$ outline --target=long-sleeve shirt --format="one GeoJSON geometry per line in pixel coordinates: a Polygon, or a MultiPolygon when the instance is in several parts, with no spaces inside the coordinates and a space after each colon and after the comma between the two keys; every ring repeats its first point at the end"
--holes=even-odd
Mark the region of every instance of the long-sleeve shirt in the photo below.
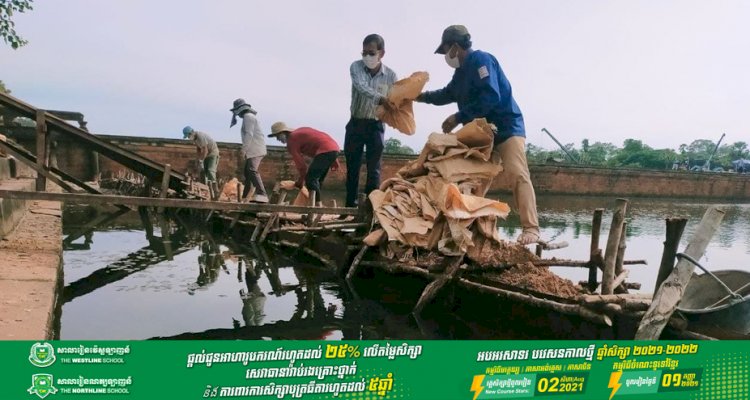
{"type": "MultiPolygon", "coordinates": [[[[304,181],[308,168],[303,156],[313,158],[317,155],[334,151],[336,152],[341,151],[336,141],[327,134],[321,131],[308,127],[301,127],[291,132],[287,140],[287,150],[292,157],[294,163],[299,173],[299,177],[297,181],[298,187],[304,181]]],[[[332,165],[338,166],[338,159],[332,165]]]]}
{"type": "Polygon", "coordinates": [[[350,73],[352,81],[351,100],[351,105],[350,109],[352,118],[369,119],[377,119],[375,111],[382,98],[386,96],[397,79],[395,72],[382,63],[379,71],[373,77],[362,60],[357,60],[350,65],[350,73]]]}
{"type": "Polygon", "coordinates": [[[512,88],[497,60],[494,56],[484,51],[475,50],[468,53],[463,63],[454,73],[452,79],[445,88],[424,93],[422,97],[423,102],[438,105],[443,105],[456,102],[459,110],[456,115],[459,123],[466,124],[477,118],[485,118],[497,127],[497,134],[495,138],[495,145],[502,142],[513,136],[525,137],[525,128],[522,113],[512,95],[512,88]]]}
{"type": "Polygon", "coordinates": [[[205,149],[207,158],[209,156],[219,156],[219,150],[217,145],[215,141],[207,134],[203,132],[199,131],[195,131],[193,141],[197,148],[205,149]]]}
{"type": "Polygon", "coordinates": [[[264,156],[268,153],[267,152],[264,135],[262,133],[257,119],[254,114],[250,112],[246,112],[242,118],[241,136],[242,140],[242,155],[246,159],[264,156]]]}

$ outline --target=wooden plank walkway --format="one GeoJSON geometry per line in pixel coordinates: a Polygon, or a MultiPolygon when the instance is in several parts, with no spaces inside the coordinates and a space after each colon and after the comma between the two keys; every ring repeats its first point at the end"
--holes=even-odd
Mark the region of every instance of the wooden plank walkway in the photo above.
{"type": "Polygon", "coordinates": [[[58,193],[0,190],[0,198],[31,200],[46,200],[85,204],[118,204],[130,206],[142,206],[174,208],[232,211],[241,211],[254,213],[263,212],[283,212],[305,214],[358,215],[358,208],[348,207],[319,207],[248,203],[226,202],[165,198],[157,198],[113,195],[73,193],[58,193]]]}

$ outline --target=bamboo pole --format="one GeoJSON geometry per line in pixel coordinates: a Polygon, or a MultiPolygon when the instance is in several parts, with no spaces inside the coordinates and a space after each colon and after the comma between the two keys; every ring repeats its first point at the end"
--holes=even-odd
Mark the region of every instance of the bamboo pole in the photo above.
{"type": "Polygon", "coordinates": [[[665,220],[666,224],[666,237],[663,244],[664,248],[660,265],[656,280],[653,296],[655,297],[658,289],[664,281],[671,273],[674,268],[675,262],[675,258],[683,232],[687,222],[687,218],[668,218],[665,220]]]}
{"type": "MultiPolygon", "coordinates": [[[[635,335],[635,340],[654,340],[658,339],[677,306],[683,295],[684,289],[691,277],[695,266],[685,259],[680,259],[672,272],[658,289],[653,302],[643,318],[635,335]]],[[[700,259],[703,255],[705,250],[724,216],[725,212],[715,207],[710,207],[704,215],[696,231],[685,250],[685,254],[695,259],[700,259]]]]}
{"type": "Polygon", "coordinates": [[[259,235],[262,230],[262,225],[259,220],[254,226],[253,232],[250,239],[250,242],[255,243],[259,235]]]}
{"type": "Polygon", "coordinates": [[[628,202],[626,199],[617,199],[616,202],[605,253],[604,264],[604,269],[602,279],[602,286],[601,290],[602,294],[612,294],[614,291],[612,284],[615,277],[615,264],[623,225],[628,202]]]}
{"type": "Polygon", "coordinates": [[[349,281],[355,276],[358,268],[361,262],[364,255],[369,247],[368,245],[362,245],[359,251],[355,257],[346,275],[346,280],[349,281]]]}
{"type": "Polygon", "coordinates": [[[376,261],[363,261],[359,264],[362,266],[369,266],[378,268],[382,269],[387,272],[392,274],[399,273],[406,273],[415,275],[424,278],[432,280],[435,279],[436,275],[431,273],[427,270],[423,268],[397,263],[388,263],[376,261]]]}
{"type": "MultiPolygon", "coordinates": [[[[279,212],[273,212],[267,221],[258,240],[260,244],[264,241],[274,225],[274,224],[278,222],[280,216],[279,212]]],[[[287,190],[278,187],[279,190],[278,195],[276,202],[277,205],[282,205],[287,195],[287,190]]]]}
{"type": "MultiPolygon", "coordinates": [[[[541,260],[531,261],[532,264],[539,267],[545,266],[568,267],[580,267],[587,268],[590,266],[590,262],[571,260],[557,260],[551,259],[549,260],[541,260]]],[[[647,265],[647,260],[626,260],[622,262],[625,265],[647,265]]]]}
{"type": "Polygon", "coordinates": [[[587,288],[588,287],[589,291],[594,292],[597,286],[597,268],[604,268],[597,261],[602,260],[601,251],[599,247],[601,228],[602,218],[604,210],[603,208],[596,208],[594,212],[592,224],[592,232],[590,250],[590,257],[588,265],[589,271],[587,288]]]}
{"type": "MultiPolygon", "coordinates": [[[[642,285],[638,282],[624,282],[622,285],[631,290],[640,290],[642,285]]],[[[586,287],[590,283],[587,281],[579,281],[578,284],[582,287],[586,287]]],[[[594,286],[594,289],[600,285],[600,282],[596,282],[594,286]]]]}
{"type": "Polygon", "coordinates": [[[651,296],[648,294],[643,294],[638,293],[634,294],[621,294],[603,295],[599,294],[585,295],[582,296],[581,299],[582,304],[587,304],[608,303],[612,302],[619,303],[624,303],[629,300],[638,299],[646,299],[650,301],[651,296]]]}
{"type": "MultiPolygon", "coordinates": [[[[315,222],[315,215],[313,212],[309,212],[306,219],[306,224],[311,227],[314,226],[315,222]]],[[[309,194],[310,207],[315,207],[316,205],[316,192],[314,191],[310,191],[309,194]]]]}
{"type": "Polygon", "coordinates": [[[295,232],[314,231],[312,232],[346,229],[353,229],[362,227],[369,226],[369,224],[363,223],[341,223],[339,224],[332,224],[317,226],[310,227],[306,226],[287,226],[281,227],[277,229],[272,230],[272,232],[282,232],[286,231],[295,232]]]}
{"type": "Polygon", "coordinates": [[[592,224],[592,232],[590,250],[591,255],[599,249],[600,236],[601,230],[601,226],[604,209],[602,208],[596,208],[594,212],[592,224]]]}
{"type": "MultiPolygon", "coordinates": [[[[621,273],[613,280],[612,285],[613,288],[617,288],[624,283],[625,279],[627,278],[629,274],[629,270],[625,269],[623,269],[621,273]]],[[[622,287],[623,293],[627,293],[627,289],[623,287],[623,289],[622,287]]]]}
{"type": "MultiPolygon", "coordinates": [[[[46,115],[44,110],[36,110],[36,160],[38,171],[41,170],[47,171],[48,167],[47,158],[47,151],[48,129],[46,121],[46,115]]],[[[38,173],[36,180],[36,192],[44,192],[46,189],[46,174],[38,173]]]]}
{"type": "Polygon", "coordinates": [[[426,286],[412,312],[414,314],[420,314],[426,304],[432,301],[446,284],[460,276],[460,266],[466,254],[463,254],[456,258],[447,258],[444,260],[444,264],[448,264],[443,274],[426,286]]]}
{"type": "Polygon", "coordinates": [[[619,243],[618,250],[615,262],[615,273],[616,277],[613,283],[614,293],[628,293],[627,288],[621,286],[621,284],[624,280],[617,283],[617,278],[619,278],[623,273],[624,254],[627,247],[626,242],[627,222],[622,223],[622,230],[619,243]]]}
{"type": "MultiPolygon", "coordinates": [[[[164,172],[162,176],[162,181],[161,183],[159,197],[166,200],[169,187],[170,176],[171,170],[171,164],[165,164],[164,168],[164,172]]],[[[158,207],[156,211],[160,214],[164,212],[164,207],[158,207]]]]}
{"type": "Polygon", "coordinates": [[[482,293],[493,294],[497,296],[525,303],[542,308],[548,309],[568,315],[575,315],[596,323],[612,326],[612,321],[610,317],[606,315],[576,304],[566,304],[535,297],[530,295],[493,287],[470,281],[464,278],[459,278],[458,281],[462,286],[476,290],[482,293]]]}
{"type": "MultiPolygon", "coordinates": [[[[165,199],[149,197],[127,196],[100,194],[68,193],[34,192],[15,190],[0,190],[0,198],[28,200],[43,200],[68,202],[74,204],[120,204],[124,205],[175,208],[219,210],[224,211],[240,211],[252,213],[269,212],[277,212],[300,213],[312,212],[322,214],[355,215],[358,209],[349,207],[338,208],[330,207],[317,207],[252,203],[242,203],[213,201],[193,200],[170,198],[165,199]]],[[[149,178],[144,185],[148,188],[146,193],[150,193],[152,183],[149,178]]]]}
{"type": "Polygon", "coordinates": [[[563,241],[555,243],[550,243],[545,241],[539,240],[536,244],[542,248],[540,249],[547,250],[554,250],[559,249],[566,248],[570,245],[567,241],[563,241]]]}
{"type": "Polygon", "coordinates": [[[258,243],[263,243],[271,230],[271,228],[275,222],[279,217],[279,213],[273,213],[267,222],[262,231],[258,239],[258,243]]]}
{"type": "Polygon", "coordinates": [[[278,245],[294,248],[311,256],[317,259],[327,267],[333,269],[337,268],[336,267],[335,263],[328,258],[313,250],[307,247],[303,247],[295,243],[285,240],[281,240],[277,242],[272,242],[278,245]]]}

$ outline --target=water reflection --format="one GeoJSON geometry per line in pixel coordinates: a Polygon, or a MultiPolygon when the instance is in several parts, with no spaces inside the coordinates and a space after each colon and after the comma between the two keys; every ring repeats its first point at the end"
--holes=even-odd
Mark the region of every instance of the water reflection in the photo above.
{"type": "MultiPolygon", "coordinates": [[[[427,308],[422,320],[416,320],[409,314],[424,285],[422,281],[402,278],[388,280],[376,275],[365,275],[355,283],[354,291],[333,274],[288,257],[280,249],[251,245],[241,246],[225,237],[212,235],[204,221],[187,221],[183,218],[164,219],[146,209],[118,215],[87,209],[66,208],[64,219],[65,246],[64,259],[65,284],[61,320],[61,339],[137,339],[160,338],[197,339],[454,339],[531,338],[549,336],[543,328],[520,330],[504,322],[499,313],[497,323],[480,323],[459,312],[438,307],[427,308]]],[[[642,283],[642,291],[651,292],[661,254],[665,228],[664,219],[669,216],[685,216],[689,218],[681,246],[683,250],[708,205],[685,202],[633,199],[629,204],[626,259],[647,259],[649,266],[630,266],[630,280],[642,283]]],[[[568,247],[544,255],[581,260],[588,260],[592,213],[595,208],[604,208],[601,247],[605,246],[614,198],[542,197],[538,200],[543,239],[570,242],[568,247]]],[[[750,257],[750,206],[743,204],[725,204],[727,215],[702,262],[711,269],[744,268],[750,257]]],[[[587,279],[587,269],[555,268],[555,272],[576,282],[587,279]]],[[[514,238],[518,233],[518,218],[513,214],[501,227],[501,237],[514,238]]],[[[470,309],[469,299],[459,299],[459,308],[470,309]]],[[[512,309],[515,316],[525,315],[526,311],[512,309]]]]}
{"type": "MultiPolygon", "coordinates": [[[[241,272],[244,263],[248,266],[245,271],[245,280],[246,288],[240,289],[239,293],[242,301],[242,315],[245,326],[260,326],[263,321],[264,315],[264,308],[266,301],[266,297],[259,285],[260,276],[261,270],[254,260],[245,263],[241,258],[238,264],[238,276],[241,276],[241,272]]],[[[240,327],[239,321],[233,319],[233,326],[236,328],[240,327]]]]}

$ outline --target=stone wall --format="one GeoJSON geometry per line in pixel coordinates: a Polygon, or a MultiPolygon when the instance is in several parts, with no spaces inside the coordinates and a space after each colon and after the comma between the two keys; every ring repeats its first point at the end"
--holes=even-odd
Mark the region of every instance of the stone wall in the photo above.
{"type": "MultiPolygon", "coordinates": [[[[586,167],[563,165],[530,165],[532,180],[538,194],[558,194],[633,197],[671,197],[706,198],[750,201],[750,174],[692,172],[684,171],[659,171],[586,167]]],[[[195,173],[199,170],[195,155],[195,147],[187,141],[171,139],[101,135],[113,143],[140,154],[160,163],[170,163],[175,170],[195,173]]],[[[58,166],[82,179],[91,179],[95,170],[92,164],[96,159],[91,153],[77,143],[59,140],[57,151],[58,166]]],[[[296,178],[296,171],[290,158],[283,147],[271,146],[260,168],[261,175],[268,186],[279,180],[296,178]]],[[[242,163],[239,143],[219,143],[220,150],[219,179],[223,181],[237,176],[242,181],[242,163]]],[[[384,155],[382,180],[390,178],[414,156],[384,155]]],[[[104,157],[98,157],[98,164],[102,178],[128,172],[126,168],[104,157]]],[[[329,173],[326,182],[326,187],[344,190],[345,174],[345,160],[341,155],[339,159],[343,170],[337,173],[329,173]]],[[[492,191],[508,191],[511,185],[506,176],[500,175],[493,183],[492,191]]],[[[33,140],[23,143],[30,149],[34,149],[33,140]]],[[[361,183],[364,184],[365,174],[362,166],[361,183]]]]}
{"type": "MultiPolygon", "coordinates": [[[[549,165],[529,165],[533,183],[538,194],[560,194],[640,197],[684,197],[750,200],[750,174],[714,173],[679,171],[658,171],[549,165]]],[[[162,163],[170,163],[173,168],[183,171],[195,166],[195,147],[185,141],[169,139],[153,139],[130,137],[106,136],[112,142],[162,163]]],[[[270,185],[277,180],[296,178],[296,171],[290,158],[283,147],[271,146],[260,168],[261,177],[270,185]]],[[[235,176],[242,180],[242,163],[239,143],[219,143],[220,151],[219,179],[228,179],[235,176]]],[[[415,156],[383,155],[382,180],[393,176],[407,162],[415,156]]],[[[343,190],[345,182],[345,167],[341,172],[328,174],[326,186],[343,190]]],[[[102,157],[99,164],[103,176],[120,171],[123,167],[102,157]]],[[[493,182],[492,191],[509,191],[512,183],[502,174],[493,182]]],[[[365,171],[363,166],[360,180],[364,185],[365,171]]],[[[346,166],[343,155],[338,158],[341,165],[346,166]]]]}

